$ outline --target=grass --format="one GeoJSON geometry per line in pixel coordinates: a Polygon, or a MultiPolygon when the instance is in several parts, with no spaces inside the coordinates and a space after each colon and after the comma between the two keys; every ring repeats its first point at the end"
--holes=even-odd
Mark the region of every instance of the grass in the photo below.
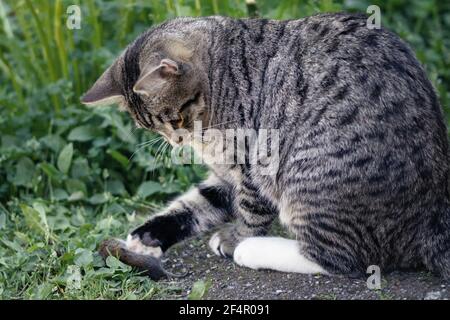
{"type": "MultiPolygon", "coordinates": [[[[148,0],[111,1],[101,0],[8,1],[0,0],[0,171],[0,297],[18,299],[145,299],[166,297],[177,293],[177,288],[165,287],[135,273],[114,259],[103,262],[95,251],[100,240],[112,236],[125,236],[130,229],[144,221],[146,214],[156,211],[169,199],[204,177],[205,169],[198,166],[171,166],[156,152],[162,149],[158,142],[151,146],[142,144],[155,136],[135,128],[128,118],[111,107],[88,109],[79,104],[79,98],[124,47],[149,26],[177,16],[200,16],[218,14],[239,17],[258,15],[278,19],[298,18],[319,12],[347,10],[364,12],[369,4],[379,4],[382,14],[382,23],[395,31],[412,45],[437,89],[448,118],[450,95],[450,34],[450,4],[443,1],[418,1],[394,0],[389,2],[356,0],[349,1],[309,0],[257,1],[257,7],[248,8],[243,0],[216,1],[212,0],[148,0]],[[66,28],[67,6],[78,3],[82,10],[81,30],[66,28]]],[[[203,291],[200,281],[196,291],[203,291]]]]}

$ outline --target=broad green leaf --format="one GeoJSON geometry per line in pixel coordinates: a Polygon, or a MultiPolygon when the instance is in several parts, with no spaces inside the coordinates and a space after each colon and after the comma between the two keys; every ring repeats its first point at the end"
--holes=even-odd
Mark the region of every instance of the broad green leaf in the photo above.
{"type": "Polygon", "coordinates": [[[70,143],[63,148],[58,157],[57,164],[58,169],[62,172],[66,174],[68,173],[72,161],[73,153],[73,145],[74,144],[70,143]]]}
{"type": "Polygon", "coordinates": [[[47,282],[46,283],[40,284],[35,290],[33,294],[33,299],[40,300],[46,299],[51,293],[55,284],[47,282]]]}
{"type": "Polygon", "coordinates": [[[102,231],[109,230],[112,228],[120,228],[122,225],[122,223],[116,219],[115,219],[111,216],[108,217],[103,219],[99,221],[98,222],[96,226],[96,230],[100,230],[102,231]]]}
{"type": "Polygon", "coordinates": [[[112,158],[119,162],[122,166],[126,168],[128,166],[129,162],[128,158],[118,151],[116,150],[108,149],[107,152],[107,154],[111,155],[112,158]]]}
{"type": "Polygon", "coordinates": [[[22,157],[19,161],[16,166],[16,172],[13,178],[12,183],[17,186],[30,186],[32,180],[35,172],[35,166],[33,162],[30,158],[26,157],[22,157]]]}
{"type": "Polygon", "coordinates": [[[125,127],[121,121],[120,122],[116,122],[117,134],[118,137],[123,141],[130,144],[134,144],[136,143],[136,139],[135,136],[132,135],[131,131],[132,131],[130,127],[126,126],[125,127]]]}
{"type": "Polygon", "coordinates": [[[88,160],[84,158],[77,158],[73,161],[71,170],[71,176],[76,179],[79,178],[83,178],[89,176],[91,173],[91,171],[88,160]]]}
{"type": "Polygon", "coordinates": [[[94,253],[93,267],[98,268],[105,267],[105,260],[99,255],[101,254],[96,253],[95,255],[94,253]]]}
{"type": "Polygon", "coordinates": [[[40,219],[42,222],[42,223],[47,231],[48,232],[49,232],[49,228],[47,220],[46,209],[42,204],[37,202],[33,204],[33,209],[34,209],[39,213],[40,219]]]}
{"type": "Polygon", "coordinates": [[[58,201],[60,201],[65,200],[69,198],[69,194],[63,189],[59,188],[56,188],[53,192],[53,198],[58,201]]]}
{"type": "Polygon", "coordinates": [[[97,114],[105,119],[105,121],[102,127],[107,126],[112,126],[115,130],[118,137],[123,141],[130,144],[136,144],[136,137],[132,133],[131,125],[125,125],[123,122],[123,118],[116,112],[111,112],[111,108],[110,110],[98,108],[95,111],[97,114]]]}
{"type": "Polygon", "coordinates": [[[77,227],[79,227],[84,224],[86,223],[86,221],[83,215],[78,210],[71,216],[70,220],[71,224],[77,227]]]}
{"type": "Polygon", "coordinates": [[[122,195],[126,194],[126,190],[124,185],[122,181],[120,180],[108,180],[106,183],[106,190],[112,194],[115,195],[122,195]]]}
{"type": "Polygon", "coordinates": [[[85,196],[87,193],[87,189],[86,184],[82,181],[78,179],[69,179],[65,181],[66,191],[71,194],[78,192],[82,192],[85,196]]]}
{"type": "Polygon", "coordinates": [[[17,242],[13,242],[5,239],[0,239],[1,242],[8,247],[13,250],[19,252],[23,251],[23,248],[17,242]]]}
{"type": "Polygon", "coordinates": [[[13,148],[17,147],[20,143],[20,141],[17,137],[10,135],[4,134],[6,135],[2,135],[1,140],[1,144],[3,148],[13,148]]]}
{"type": "Polygon", "coordinates": [[[42,145],[44,145],[49,148],[56,153],[60,151],[66,143],[59,135],[50,134],[50,135],[45,136],[39,140],[44,144],[42,145]]]}
{"type": "Polygon", "coordinates": [[[73,202],[81,200],[85,198],[85,196],[83,192],[82,191],[78,191],[73,193],[69,196],[68,200],[69,202],[73,202]]]}
{"type": "Polygon", "coordinates": [[[92,140],[96,137],[98,136],[98,130],[95,128],[89,125],[83,125],[72,129],[67,138],[70,141],[75,141],[84,142],[92,140]]]}
{"type": "Polygon", "coordinates": [[[137,193],[138,196],[142,198],[145,198],[156,193],[161,193],[162,191],[162,187],[158,182],[152,181],[146,181],[139,186],[137,193]]]}
{"type": "Polygon", "coordinates": [[[115,270],[117,269],[125,271],[130,271],[131,269],[131,267],[121,262],[120,260],[113,256],[108,256],[106,259],[106,265],[110,268],[114,269],[115,270]]]}
{"type": "Polygon", "coordinates": [[[194,283],[191,291],[188,297],[189,300],[199,300],[203,298],[205,296],[209,289],[211,285],[211,281],[210,280],[206,281],[200,280],[194,283]]]}
{"type": "Polygon", "coordinates": [[[59,231],[68,229],[71,226],[69,221],[67,217],[63,216],[59,216],[52,219],[51,220],[51,224],[52,230],[59,231]]]}
{"type": "Polygon", "coordinates": [[[177,193],[181,191],[181,189],[180,185],[172,182],[164,186],[164,187],[161,192],[166,194],[170,194],[177,193]]]}
{"type": "Polygon", "coordinates": [[[39,164],[39,166],[49,178],[50,178],[57,181],[60,180],[61,176],[61,174],[59,170],[51,164],[46,162],[39,164]]]}
{"type": "Polygon", "coordinates": [[[43,214],[34,208],[28,206],[21,203],[20,207],[25,218],[25,222],[29,228],[46,237],[47,239],[49,236],[49,230],[48,225],[46,219],[44,219],[45,215],[45,213],[43,214]]]}
{"type": "Polygon", "coordinates": [[[162,166],[161,162],[157,162],[155,157],[154,157],[149,153],[143,152],[140,152],[136,153],[132,161],[138,164],[139,167],[143,168],[147,171],[157,170],[156,169],[162,166]]]}
{"type": "Polygon", "coordinates": [[[110,197],[110,194],[106,193],[99,193],[101,194],[96,194],[94,195],[88,200],[90,204],[96,205],[103,204],[109,201],[110,197]]]}
{"type": "Polygon", "coordinates": [[[74,262],[77,266],[84,267],[90,265],[93,261],[93,256],[92,251],[83,248],[79,248],[75,251],[75,255],[74,262]]]}
{"type": "Polygon", "coordinates": [[[126,214],[128,218],[129,215],[127,214],[129,213],[127,209],[121,205],[113,202],[105,209],[105,211],[112,215],[121,214],[126,214]]]}

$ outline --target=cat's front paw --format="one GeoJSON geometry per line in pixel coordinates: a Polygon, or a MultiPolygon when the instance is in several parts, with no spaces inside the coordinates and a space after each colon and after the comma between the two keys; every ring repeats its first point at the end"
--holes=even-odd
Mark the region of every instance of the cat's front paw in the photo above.
{"type": "Polygon", "coordinates": [[[211,249],[216,255],[228,258],[233,258],[234,251],[239,242],[239,240],[235,233],[234,228],[225,228],[213,234],[209,241],[209,245],[211,249]]]}
{"type": "Polygon", "coordinates": [[[160,246],[150,246],[143,243],[139,235],[133,234],[135,235],[129,234],[126,241],[126,245],[127,249],[131,251],[139,254],[148,255],[158,258],[160,258],[163,254],[163,252],[160,246]]]}

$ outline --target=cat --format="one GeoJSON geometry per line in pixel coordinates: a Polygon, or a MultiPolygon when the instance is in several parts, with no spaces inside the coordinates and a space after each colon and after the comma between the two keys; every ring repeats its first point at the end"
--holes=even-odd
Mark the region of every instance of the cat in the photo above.
{"type": "Polygon", "coordinates": [[[130,250],[159,257],[172,245],[194,235],[222,226],[209,240],[209,245],[216,255],[232,258],[239,265],[255,269],[268,269],[309,274],[341,274],[361,277],[370,265],[377,265],[384,272],[400,269],[425,268],[447,279],[450,275],[450,252],[449,151],[446,125],[435,91],[411,49],[398,36],[383,28],[368,29],[366,15],[341,13],[315,15],[298,20],[236,19],[225,17],[177,18],[153,27],[136,39],[104,73],[82,99],[86,105],[118,104],[130,114],[137,126],[160,133],[173,145],[184,143],[171,138],[176,130],[181,128],[192,134],[195,122],[222,132],[226,129],[276,129],[279,135],[279,166],[275,174],[263,175],[252,163],[212,164],[206,180],[172,202],[163,212],[156,214],[128,235],[127,245],[130,250]],[[266,236],[269,228],[276,217],[292,235],[291,239],[266,236]]]}

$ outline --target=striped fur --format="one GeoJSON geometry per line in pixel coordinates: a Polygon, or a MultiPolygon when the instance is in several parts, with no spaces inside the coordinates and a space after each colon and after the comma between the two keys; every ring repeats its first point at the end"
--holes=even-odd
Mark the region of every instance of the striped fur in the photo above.
{"type": "MultiPolygon", "coordinates": [[[[220,17],[174,19],[150,30],[132,43],[111,68],[113,77],[99,83],[113,83],[120,87],[130,113],[141,126],[158,131],[157,121],[167,122],[186,100],[198,92],[201,98],[190,108],[197,111],[189,116],[220,129],[233,128],[278,129],[280,133],[280,168],[275,176],[262,176],[251,164],[211,166],[212,176],[204,183],[178,199],[164,211],[131,233],[146,245],[159,246],[164,250],[185,238],[232,220],[237,221],[218,232],[211,243],[215,252],[232,257],[236,247],[245,238],[265,235],[272,220],[278,216],[298,242],[298,255],[291,261],[306,261],[302,268],[273,267],[282,270],[321,270],[325,272],[357,275],[365,272],[368,265],[378,265],[384,270],[424,267],[445,277],[450,277],[450,211],[448,187],[449,160],[447,134],[441,108],[431,83],[410,48],[395,35],[384,29],[367,29],[365,16],[345,14],[323,14],[299,20],[279,21],[260,19],[235,19],[220,17]],[[131,91],[143,70],[155,55],[188,64],[190,75],[173,82],[159,95],[147,100],[131,91]],[[175,38],[193,57],[183,59],[169,49],[175,38]]],[[[271,247],[277,248],[285,242],[276,240],[271,247]]],[[[297,247],[286,241],[289,253],[297,247]]],[[[242,263],[271,267],[269,263],[242,263]]],[[[266,243],[252,240],[249,244],[266,243]]],[[[248,261],[239,254],[239,261],[248,261]]]]}

